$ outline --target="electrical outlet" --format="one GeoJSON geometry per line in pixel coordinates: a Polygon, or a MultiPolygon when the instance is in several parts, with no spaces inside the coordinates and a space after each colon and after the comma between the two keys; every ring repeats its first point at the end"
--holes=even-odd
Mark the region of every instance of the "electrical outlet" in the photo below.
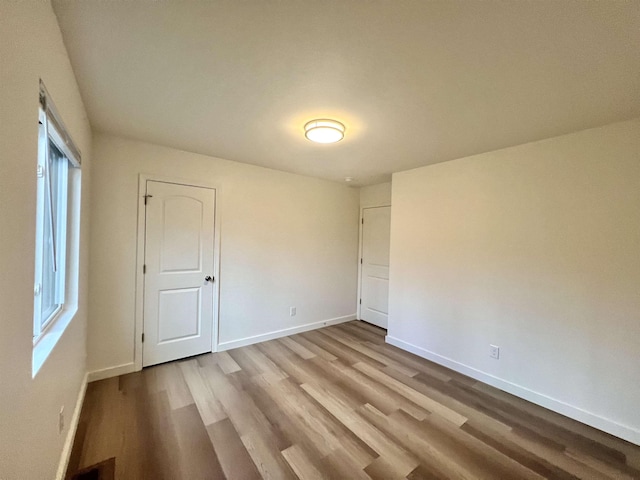
{"type": "Polygon", "coordinates": [[[500,347],[495,345],[490,345],[489,354],[490,357],[495,359],[499,359],[500,353],[500,347]]]}
{"type": "Polygon", "coordinates": [[[290,307],[290,316],[295,316],[297,312],[296,311],[296,307],[290,307]]]}
{"type": "Polygon", "coordinates": [[[64,413],[64,406],[61,406],[59,414],[58,425],[58,432],[60,435],[63,431],[65,426],[64,413]]]}

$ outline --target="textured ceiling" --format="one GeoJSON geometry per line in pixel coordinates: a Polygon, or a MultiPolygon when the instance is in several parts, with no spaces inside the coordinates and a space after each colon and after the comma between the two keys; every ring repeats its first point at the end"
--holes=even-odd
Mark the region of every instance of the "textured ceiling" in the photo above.
{"type": "Polygon", "coordinates": [[[390,173],[640,116],[640,1],[505,1],[345,0],[85,1],[53,0],[54,7],[94,130],[247,163],[340,181],[350,175],[361,185],[387,180],[390,173]],[[347,126],[346,139],[334,145],[315,145],[304,138],[303,123],[317,117],[335,118],[347,126]]]}

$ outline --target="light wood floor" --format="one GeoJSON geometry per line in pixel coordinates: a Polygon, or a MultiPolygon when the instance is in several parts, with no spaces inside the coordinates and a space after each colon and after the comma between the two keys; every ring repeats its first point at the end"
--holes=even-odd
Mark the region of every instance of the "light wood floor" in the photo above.
{"type": "Polygon", "coordinates": [[[384,331],[362,322],[353,322],[216,354],[210,354],[149,368],[136,373],[89,384],[68,472],[116,457],[116,479],[132,479],[306,479],[427,479],[640,478],[640,448],[490,387],[384,343],[384,331]]]}

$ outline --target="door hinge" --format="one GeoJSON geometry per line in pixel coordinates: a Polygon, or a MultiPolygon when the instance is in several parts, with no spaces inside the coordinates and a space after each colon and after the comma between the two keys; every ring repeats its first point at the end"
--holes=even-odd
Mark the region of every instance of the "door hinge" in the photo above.
{"type": "Polygon", "coordinates": [[[44,177],[44,168],[42,165],[38,165],[37,168],[37,177],[40,178],[44,177]]]}
{"type": "Polygon", "coordinates": [[[144,343],[145,338],[145,334],[143,332],[141,336],[142,343],[144,343]]]}
{"type": "Polygon", "coordinates": [[[149,197],[150,198],[152,198],[152,195],[148,194],[147,194],[145,195],[144,196],[144,204],[147,205],[149,197]]]}
{"type": "Polygon", "coordinates": [[[364,224],[364,218],[362,218],[361,223],[364,224]]]}
{"type": "Polygon", "coordinates": [[[146,274],[146,264],[144,264],[143,267],[143,274],[146,274]]]}
{"type": "Polygon", "coordinates": [[[362,299],[360,299],[359,302],[359,304],[362,304],[362,299]]]}
{"type": "Polygon", "coordinates": [[[360,263],[363,264],[363,260],[362,257],[360,263]]]}

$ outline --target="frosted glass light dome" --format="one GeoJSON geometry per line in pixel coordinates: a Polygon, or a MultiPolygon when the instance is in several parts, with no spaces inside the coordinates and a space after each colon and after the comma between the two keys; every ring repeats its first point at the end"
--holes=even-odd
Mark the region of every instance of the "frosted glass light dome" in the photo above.
{"type": "Polygon", "coordinates": [[[314,142],[326,144],[338,142],[344,138],[345,126],[341,123],[334,120],[324,119],[316,119],[305,124],[304,129],[306,138],[314,142]]]}

